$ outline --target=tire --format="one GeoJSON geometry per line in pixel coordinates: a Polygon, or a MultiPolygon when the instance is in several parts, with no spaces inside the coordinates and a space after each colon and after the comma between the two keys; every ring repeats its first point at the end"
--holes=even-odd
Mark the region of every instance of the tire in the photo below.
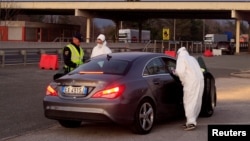
{"type": "Polygon", "coordinates": [[[209,75],[205,77],[205,84],[203,96],[202,101],[202,105],[201,109],[200,116],[205,117],[211,117],[213,115],[216,104],[217,97],[216,94],[216,90],[215,83],[213,77],[209,77],[211,76],[209,75]]]}
{"type": "Polygon", "coordinates": [[[135,120],[132,126],[132,131],[137,134],[149,134],[153,127],[155,119],[155,110],[153,106],[152,102],[146,99],[142,101],[137,108],[135,115],[135,120]]]}
{"type": "Polygon", "coordinates": [[[74,128],[82,126],[81,125],[81,121],[66,120],[65,120],[58,120],[59,124],[64,127],[69,128],[74,128]]]}

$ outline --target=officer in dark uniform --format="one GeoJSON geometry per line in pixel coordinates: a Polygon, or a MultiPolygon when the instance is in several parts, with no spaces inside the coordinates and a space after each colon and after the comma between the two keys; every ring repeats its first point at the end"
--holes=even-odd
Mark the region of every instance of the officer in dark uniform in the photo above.
{"type": "Polygon", "coordinates": [[[72,42],[64,47],[63,49],[63,53],[64,65],[65,74],[71,71],[80,65],[84,63],[84,52],[81,46],[80,45],[82,39],[82,35],[80,33],[75,33],[72,39],[72,42]]]}
{"type": "Polygon", "coordinates": [[[80,47],[81,38],[82,40],[82,35],[79,33],[77,33],[73,35],[72,42],[64,47],[63,50],[63,57],[64,63],[63,70],[59,70],[53,77],[54,80],[61,77],[74,69],[80,65],[84,63],[84,52],[81,46],[80,47]]]}

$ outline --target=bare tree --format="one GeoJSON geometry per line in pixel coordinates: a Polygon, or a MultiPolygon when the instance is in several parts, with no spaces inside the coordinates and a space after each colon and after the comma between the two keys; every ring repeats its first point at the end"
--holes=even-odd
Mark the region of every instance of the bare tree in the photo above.
{"type": "Polygon", "coordinates": [[[21,12],[21,10],[15,9],[16,6],[14,0],[0,0],[0,21],[9,21],[16,20],[16,19],[21,12]]]}
{"type": "Polygon", "coordinates": [[[116,29],[114,25],[106,25],[108,26],[104,26],[103,29],[103,34],[104,32],[106,36],[106,40],[109,42],[116,42],[116,36],[115,38],[116,33],[116,29]]]}
{"type": "MultiPolygon", "coordinates": [[[[21,11],[14,8],[15,6],[15,5],[14,1],[10,0],[0,0],[0,24],[3,24],[1,25],[6,27],[8,25],[8,21],[10,21],[15,20],[17,16],[20,12],[21,11]]],[[[2,40],[3,34],[3,30],[1,30],[0,33],[0,40],[2,40]]]]}

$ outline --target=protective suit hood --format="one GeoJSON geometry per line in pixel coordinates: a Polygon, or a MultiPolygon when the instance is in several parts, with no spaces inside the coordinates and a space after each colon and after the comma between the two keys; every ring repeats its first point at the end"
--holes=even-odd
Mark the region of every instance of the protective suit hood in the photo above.
{"type": "Polygon", "coordinates": [[[185,47],[182,47],[178,49],[177,54],[178,56],[189,55],[189,54],[185,47]]]}

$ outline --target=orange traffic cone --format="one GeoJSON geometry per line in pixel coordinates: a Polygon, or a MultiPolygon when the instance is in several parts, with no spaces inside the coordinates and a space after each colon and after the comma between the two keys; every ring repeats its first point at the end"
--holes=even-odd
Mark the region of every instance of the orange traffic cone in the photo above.
{"type": "Polygon", "coordinates": [[[55,70],[59,68],[58,65],[58,56],[56,55],[52,55],[42,54],[40,59],[39,66],[40,69],[50,69],[55,70]]]}
{"type": "Polygon", "coordinates": [[[212,52],[208,49],[204,51],[203,55],[206,57],[212,57],[213,56],[212,52]]]}
{"type": "Polygon", "coordinates": [[[174,51],[165,51],[165,54],[172,57],[176,58],[176,52],[174,51]]]}

